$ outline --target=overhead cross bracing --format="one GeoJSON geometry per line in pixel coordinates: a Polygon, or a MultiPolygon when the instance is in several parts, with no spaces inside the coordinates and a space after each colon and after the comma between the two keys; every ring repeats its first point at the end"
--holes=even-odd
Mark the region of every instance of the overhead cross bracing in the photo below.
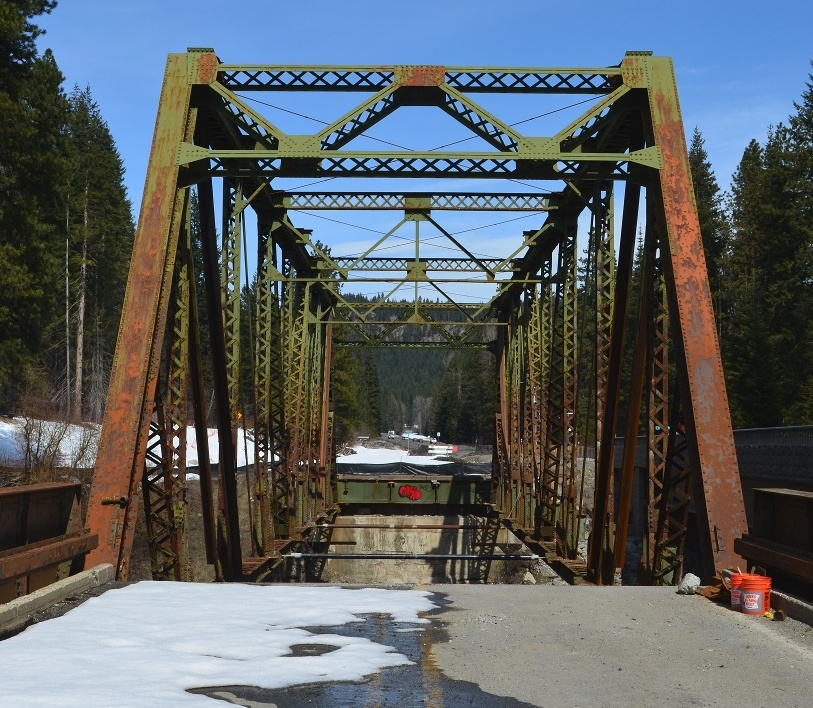
{"type": "Polygon", "coordinates": [[[649,582],[670,582],[680,574],[692,500],[706,575],[737,561],[732,544],[746,526],[704,259],[671,60],[644,52],[629,52],[616,67],[552,68],[242,66],[222,63],[212,49],[194,49],[168,58],[88,515],[101,543],[89,562],[111,561],[125,578],[140,499],[144,502],[155,577],[185,579],[187,431],[193,425],[199,450],[206,549],[221,578],[236,579],[274,560],[284,545],[312,537],[316,522],[330,518],[342,505],[336,494],[330,368],[333,347],[488,347],[495,355],[500,404],[494,414],[494,462],[489,509],[512,527],[576,565],[583,528],[592,528],[584,571],[593,582],[608,583],[625,560],[630,515],[647,516],[640,575],[649,582]],[[208,464],[200,313],[208,323],[219,458],[216,481],[208,464]],[[248,519],[238,511],[236,442],[238,427],[249,429],[256,447],[249,466],[248,519]],[[647,494],[635,495],[634,442],[641,432],[648,447],[647,494]],[[590,492],[579,451],[588,444],[596,449],[595,492],[590,492]],[[240,293],[249,282],[256,292],[244,340],[240,293]],[[632,277],[638,228],[643,232],[640,277],[632,277]],[[614,440],[619,434],[629,440],[619,464],[615,461],[614,440]],[[241,545],[240,530],[248,530],[249,547],[241,545]]]}

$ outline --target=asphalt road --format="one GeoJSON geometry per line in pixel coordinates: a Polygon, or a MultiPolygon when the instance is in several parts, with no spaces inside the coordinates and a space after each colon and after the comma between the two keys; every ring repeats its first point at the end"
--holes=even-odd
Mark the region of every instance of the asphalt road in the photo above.
{"type": "MultiPolygon", "coordinates": [[[[412,659],[413,665],[387,669],[360,683],[315,684],[270,691],[249,686],[222,686],[194,690],[227,705],[287,708],[461,708],[465,707],[518,708],[525,706],[643,707],[726,706],[743,708],[813,706],[813,627],[790,619],[780,622],[745,616],[698,596],[678,596],[672,588],[529,585],[437,585],[419,587],[432,592],[439,609],[431,614],[432,623],[419,632],[404,632],[386,616],[370,616],[365,622],[324,628],[324,632],[357,634],[388,645],[412,659]]],[[[33,621],[52,619],[86,599],[116,585],[110,584],[39,612],[33,621]]],[[[303,644],[298,650],[309,656],[314,647],[303,644]]]]}
{"type": "Polygon", "coordinates": [[[813,705],[813,627],[790,620],[779,622],[745,616],[698,596],[678,596],[672,588],[626,587],[603,588],[571,586],[469,586],[433,586],[451,602],[440,617],[448,639],[431,647],[439,670],[450,679],[473,682],[487,694],[509,697],[537,706],[735,706],[742,708],[813,705]]]}

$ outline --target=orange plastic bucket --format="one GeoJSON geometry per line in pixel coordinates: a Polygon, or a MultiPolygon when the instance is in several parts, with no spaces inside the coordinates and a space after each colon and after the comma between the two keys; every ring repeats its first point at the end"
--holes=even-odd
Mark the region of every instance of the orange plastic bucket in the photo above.
{"type": "Polygon", "coordinates": [[[771,577],[763,576],[764,587],[763,604],[764,611],[766,612],[770,611],[771,607],[770,599],[771,593],[771,577]]]}
{"type": "Polygon", "coordinates": [[[744,575],[742,580],[741,599],[743,613],[752,616],[762,616],[769,609],[770,595],[770,579],[765,576],[755,575],[744,575]],[[766,607],[766,595],[768,599],[766,607]]]}
{"type": "Polygon", "coordinates": [[[730,578],[731,604],[731,610],[742,611],[741,590],[743,577],[743,573],[731,573],[730,578]]]}

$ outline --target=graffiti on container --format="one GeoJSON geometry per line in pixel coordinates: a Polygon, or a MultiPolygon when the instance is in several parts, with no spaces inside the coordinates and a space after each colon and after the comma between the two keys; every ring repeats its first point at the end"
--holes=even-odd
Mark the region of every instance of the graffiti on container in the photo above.
{"type": "Polygon", "coordinates": [[[415,486],[411,485],[403,485],[398,489],[399,496],[408,498],[412,501],[416,501],[421,498],[422,494],[419,488],[415,486]]]}

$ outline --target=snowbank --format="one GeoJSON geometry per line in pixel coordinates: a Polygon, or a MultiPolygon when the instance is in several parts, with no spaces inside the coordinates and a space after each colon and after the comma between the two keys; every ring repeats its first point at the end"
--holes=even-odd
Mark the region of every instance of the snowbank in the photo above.
{"type": "MultiPolygon", "coordinates": [[[[63,466],[91,467],[95,465],[96,453],[101,426],[93,424],[71,425],[44,421],[33,421],[45,432],[44,439],[49,435],[62,436],[59,446],[58,465],[63,466]]],[[[423,466],[449,464],[429,456],[409,456],[408,452],[400,449],[372,448],[359,446],[352,448],[357,454],[337,457],[337,462],[350,462],[360,464],[389,464],[395,462],[406,462],[423,466]]],[[[24,418],[0,419],[0,462],[19,463],[24,459],[24,418]]],[[[238,467],[243,467],[254,460],[254,443],[251,432],[238,429],[237,453],[238,467]]],[[[200,459],[194,427],[188,427],[186,453],[188,467],[198,467],[200,459]]],[[[219,459],[219,438],[217,429],[209,428],[208,433],[209,462],[216,464],[219,459]]],[[[43,447],[49,443],[43,439],[43,447]]]]}
{"type": "MultiPolygon", "coordinates": [[[[57,466],[88,468],[95,466],[97,448],[101,426],[94,424],[70,425],[56,422],[32,420],[31,422],[38,433],[33,437],[29,435],[29,439],[39,440],[39,444],[31,446],[38,450],[45,451],[53,440],[59,440],[57,466]]],[[[0,420],[0,463],[19,464],[24,460],[26,419],[19,417],[0,420]]],[[[254,458],[254,443],[251,433],[238,429],[237,456],[238,466],[242,467],[254,458]]],[[[186,447],[187,465],[195,467],[199,465],[199,456],[194,426],[187,429],[187,442],[186,447]]],[[[209,459],[211,463],[217,463],[219,459],[219,438],[217,429],[209,428],[208,435],[209,459]]]]}
{"type": "Polygon", "coordinates": [[[450,464],[446,461],[442,461],[428,456],[410,456],[407,451],[382,448],[368,448],[361,446],[352,447],[356,454],[337,456],[337,463],[372,464],[388,464],[396,462],[407,462],[411,464],[425,466],[450,464]]]}
{"type": "Polygon", "coordinates": [[[30,443],[32,454],[43,455],[50,452],[56,452],[56,465],[66,467],[90,468],[95,464],[100,429],[99,425],[86,423],[81,425],[16,417],[11,419],[0,419],[0,463],[19,464],[25,459],[26,446],[30,443]]]}
{"type": "Polygon", "coordinates": [[[269,586],[142,582],[95,597],[60,618],[37,624],[0,644],[0,663],[3,679],[0,683],[0,706],[148,706],[152,708],[214,705],[210,697],[185,692],[192,688],[247,685],[270,689],[315,682],[357,681],[384,668],[412,663],[390,647],[361,637],[310,633],[305,627],[335,626],[362,621],[361,614],[389,614],[396,623],[428,623],[417,614],[435,608],[427,592],[410,590],[350,589],[335,587],[269,586]],[[293,644],[325,644],[337,648],[320,656],[289,656],[293,644]]]}

